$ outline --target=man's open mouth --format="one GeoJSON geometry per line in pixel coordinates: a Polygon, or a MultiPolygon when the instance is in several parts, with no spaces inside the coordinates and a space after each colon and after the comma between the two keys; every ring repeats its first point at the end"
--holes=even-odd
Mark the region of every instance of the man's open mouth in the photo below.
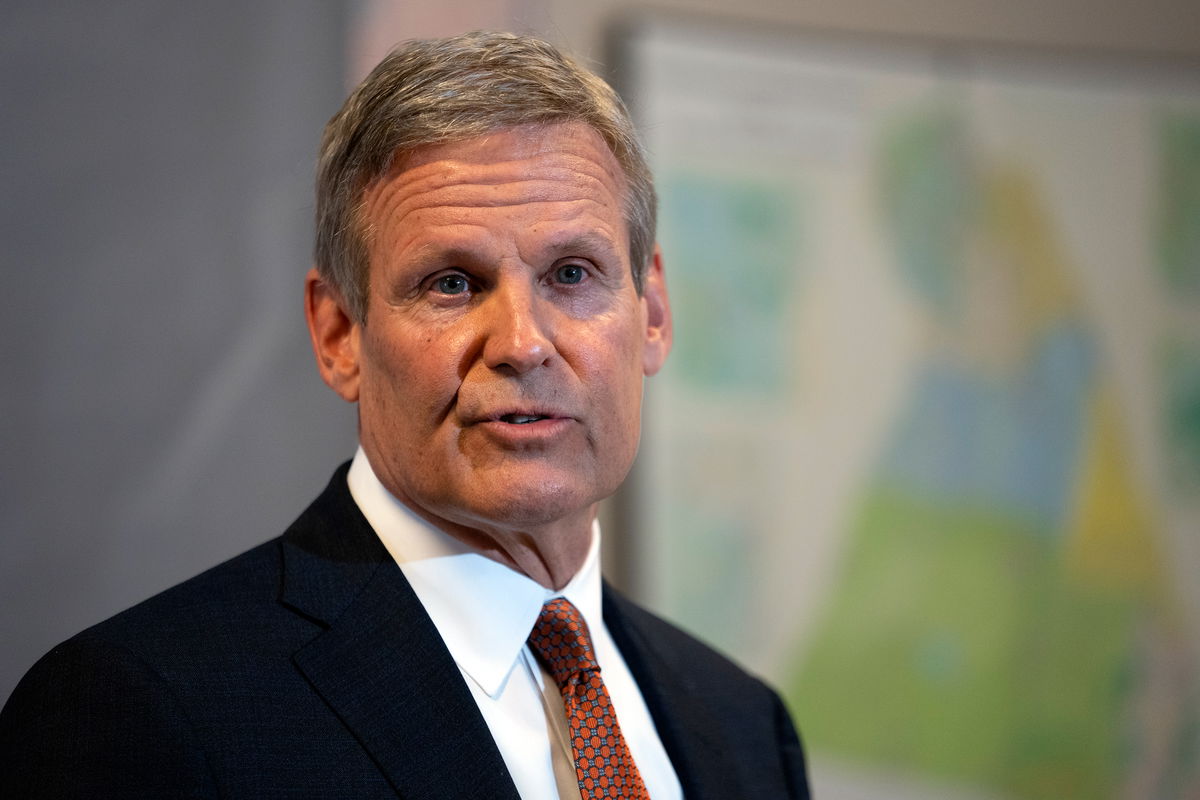
{"type": "Polygon", "coordinates": [[[535,415],[515,414],[506,414],[500,418],[502,422],[513,424],[525,424],[543,419],[547,419],[547,417],[535,415]]]}

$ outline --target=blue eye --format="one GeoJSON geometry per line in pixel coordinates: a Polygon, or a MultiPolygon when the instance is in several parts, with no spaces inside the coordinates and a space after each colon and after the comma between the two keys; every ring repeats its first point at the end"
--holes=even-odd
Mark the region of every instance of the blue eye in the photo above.
{"type": "Polygon", "coordinates": [[[564,284],[577,284],[581,282],[586,274],[586,270],[581,266],[577,264],[567,264],[558,268],[555,274],[558,282],[564,284]]]}
{"type": "Polygon", "coordinates": [[[464,276],[457,274],[449,274],[440,277],[435,280],[434,285],[435,290],[442,294],[451,295],[461,294],[469,288],[468,282],[464,276]]]}

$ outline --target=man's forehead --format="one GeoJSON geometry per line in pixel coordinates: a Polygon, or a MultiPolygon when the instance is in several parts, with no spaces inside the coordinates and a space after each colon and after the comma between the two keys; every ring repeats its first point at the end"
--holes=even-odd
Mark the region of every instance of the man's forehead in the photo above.
{"type": "Polygon", "coordinates": [[[545,171],[548,177],[558,174],[568,178],[564,170],[574,169],[580,174],[602,181],[610,191],[623,195],[627,187],[623,169],[600,134],[583,122],[533,124],[500,128],[475,137],[442,143],[422,145],[397,155],[389,169],[375,184],[383,183],[402,175],[409,181],[421,180],[428,182],[430,188],[443,184],[472,181],[485,184],[518,180],[529,172],[545,171]]]}
{"type": "Polygon", "coordinates": [[[388,173],[366,189],[362,202],[366,220],[371,227],[416,217],[423,218],[428,212],[466,214],[472,209],[539,206],[550,217],[564,214],[564,206],[575,204],[606,217],[623,220],[627,188],[619,164],[599,134],[580,122],[554,125],[508,127],[469,139],[420,147],[398,159],[388,173]]]}

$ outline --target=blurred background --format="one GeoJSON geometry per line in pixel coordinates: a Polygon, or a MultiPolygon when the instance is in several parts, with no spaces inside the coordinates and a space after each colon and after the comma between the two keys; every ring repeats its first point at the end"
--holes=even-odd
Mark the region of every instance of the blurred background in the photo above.
{"type": "Polygon", "coordinates": [[[606,513],[608,571],[623,588],[767,677],[785,693],[809,749],[819,798],[1200,798],[1200,8],[1191,2],[776,0],[572,3],[559,0],[209,2],[197,7],[132,0],[44,3],[8,0],[0,10],[0,221],[4,382],[0,386],[0,701],[39,655],[74,632],[282,531],[354,449],[354,413],[321,384],[311,361],[301,307],[301,279],[310,262],[313,164],[321,128],[348,90],[396,41],[486,27],[538,32],[605,74],[629,100],[650,149],[661,195],[660,232],[677,319],[677,351],[649,388],[643,448],[632,482],[606,513]]]}

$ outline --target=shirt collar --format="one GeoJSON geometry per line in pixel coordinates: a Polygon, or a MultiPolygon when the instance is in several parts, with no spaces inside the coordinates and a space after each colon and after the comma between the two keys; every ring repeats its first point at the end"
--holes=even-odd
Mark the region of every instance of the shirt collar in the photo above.
{"type": "Polygon", "coordinates": [[[455,662],[493,699],[502,692],[545,602],[561,595],[577,607],[590,629],[601,627],[600,526],[594,520],[589,551],[579,571],[561,591],[549,590],[526,576],[478,552],[422,519],[388,492],[376,476],[361,446],[355,454],[348,476],[348,485],[354,500],[404,574],[441,635],[455,662]]]}

